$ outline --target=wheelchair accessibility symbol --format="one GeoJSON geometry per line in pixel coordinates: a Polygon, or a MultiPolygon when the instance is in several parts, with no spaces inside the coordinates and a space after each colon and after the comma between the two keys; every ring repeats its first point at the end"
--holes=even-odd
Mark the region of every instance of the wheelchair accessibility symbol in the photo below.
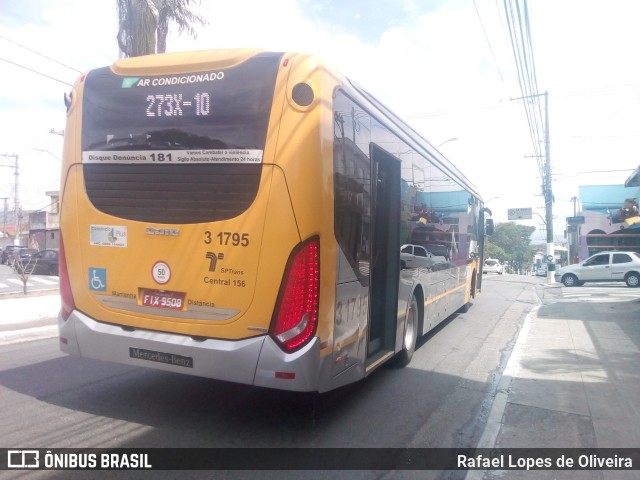
{"type": "Polygon", "coordinates": [[[92,291],[106,291],[107,282],[106,277],[106,268],[89,268],[89,289],[92,291]]]}

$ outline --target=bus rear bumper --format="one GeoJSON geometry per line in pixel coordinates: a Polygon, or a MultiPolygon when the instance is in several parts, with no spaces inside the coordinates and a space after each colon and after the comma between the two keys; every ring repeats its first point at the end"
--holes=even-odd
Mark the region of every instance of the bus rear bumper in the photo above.
{"type": "Polygon", "coordinates": [[[298,352],[287,354],[281,351],[269,336],[264,335],[236,341],[213,339],[198,339],[184,335],[138,329],[133,330],[97,321],[75,309],[66,321],[59,316],[58,321],[61,351],[68,354],[179,373],[232,382],[293,391],[314,391],[318,389],[319,356],[319,343],[317,338],[298,352]]]}

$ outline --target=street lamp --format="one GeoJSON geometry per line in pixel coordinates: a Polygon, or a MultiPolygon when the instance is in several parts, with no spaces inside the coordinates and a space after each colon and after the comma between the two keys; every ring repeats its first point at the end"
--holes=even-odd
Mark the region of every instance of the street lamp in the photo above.
{"type": "Polygon", "coordinates": [[[440,147],[445,144],[449,142],[458,141],[458,139],[457,137],[453,137],[444,141],[437,146],[440,147]]]}
{"type": "MultiPolygon", "coordinates": [[[[19,215],[19,156],[15,154],[0,154],[0,156],[14,159],[14,174],[15,178],[14,185],[14,213],[15,217],[14,226],[15,231],[14,240],[14,244],[19,245],[20,226],[19,223],[20,218],[19,215]]],[[[5,167],[12,168],[10,165],[0,165],[5,167]]]]}

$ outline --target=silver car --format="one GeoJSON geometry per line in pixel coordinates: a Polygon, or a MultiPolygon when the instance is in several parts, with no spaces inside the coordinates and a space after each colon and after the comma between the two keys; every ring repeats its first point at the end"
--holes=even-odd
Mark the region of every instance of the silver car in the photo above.
{"type": "Polygon", "coordinates": [[[561,282],[567,287],[580,286],[587,282],[599,282],[622,281],[626,283],[629,287],[636,287],[640,286],[640,254],[636,252],[626,252],[611,251],[597,253],[586,260],[580,263],[563,267],[556,271],[554,277],[556,281],[561,282]]]}

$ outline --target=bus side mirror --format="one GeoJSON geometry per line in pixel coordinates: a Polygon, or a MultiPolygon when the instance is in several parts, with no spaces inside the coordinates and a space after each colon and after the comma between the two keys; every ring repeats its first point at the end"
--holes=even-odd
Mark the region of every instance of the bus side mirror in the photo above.
{"type": "Polygon", "coordinates": [[[487,219],[486,222],[485,230],[485,234],[490,236],[494,234],[495,227],[494,226],[494,220],[492,219],[487,219]]]}

